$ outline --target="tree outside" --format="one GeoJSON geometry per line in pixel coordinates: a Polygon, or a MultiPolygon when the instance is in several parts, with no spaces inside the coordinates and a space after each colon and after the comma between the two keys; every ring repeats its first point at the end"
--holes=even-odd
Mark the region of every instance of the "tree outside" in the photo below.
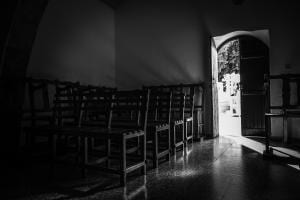
{"type": "Polygon", "coordinates": [[[239,74],[240,70],[239,67],[240,55],[239,40],[232,40],[223,45],[221,49],[218,52],[218,81],[221,82],[225,75],[226,74],[233,74],[231,73],[239,74]]]}

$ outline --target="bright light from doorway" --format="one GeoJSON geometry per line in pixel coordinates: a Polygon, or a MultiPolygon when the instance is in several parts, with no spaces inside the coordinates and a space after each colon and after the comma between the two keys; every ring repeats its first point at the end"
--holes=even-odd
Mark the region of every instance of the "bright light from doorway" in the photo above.
{"type": "Polygon", "coordinates": [[[219,134],[224,136],[225,135],[241,136],[241,114],[240,91],[240,62],[239,58],[240,54],[239,47],[239,40],[232,40],[223,45],[218,51],[218,89],[219,123],[219,134]]]}

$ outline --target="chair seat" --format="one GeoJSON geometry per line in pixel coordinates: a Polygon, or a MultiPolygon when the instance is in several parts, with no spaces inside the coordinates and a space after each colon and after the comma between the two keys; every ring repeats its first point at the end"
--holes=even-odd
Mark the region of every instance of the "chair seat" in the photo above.
{"type": "Polygon", "coordinates": [[[171,122],[173,123],[171,124],[175,125],[179,125],[184,123],[184,120],[175,120],[171,122]]]}
{"type": "Polygon", "coordinates": [[[127,120],[114,120],[113,122],[112,120],[111,126],[114,128],[136,128],[137,126],[137,122],[135,121],[129,120],[125,121],[127,120]]]}
{"type": "Polygon", "coordinates": [[[164,121],[148,121],[147,123],[147,127],[165,127],[170,125],[166,122],[164,121]]]}
{"type": "Polygon", "coordinates": [[[74,136],[83,136],[100,138],[104,138],[122,136],[127,136],[125,137],[144,134],[144,131],[140,129],[136,129],[116,128],[109,128],[111,129],[100,127],[82,127],[66,126],[62,127],[56,126],[48,126],[44,125],[46,126],[32,127],[28,127],[24,130],[27,131],[36,133],[53,134],[71,135],[74,136]]]}
{"type": "Polygon", "coordinates": [[[185,119],[185,122],[193,121],[193,117],[185,117],[184,121],[185,119]]]}
{"type": "Polygon", "coordinates": [[[82,121],[81,126],[86,126],[99,127],[103,127],[107,126],[106,123],[101,121],[102,122],[96,121],[85,121],[87,122],[83,122],[82,121]]]}

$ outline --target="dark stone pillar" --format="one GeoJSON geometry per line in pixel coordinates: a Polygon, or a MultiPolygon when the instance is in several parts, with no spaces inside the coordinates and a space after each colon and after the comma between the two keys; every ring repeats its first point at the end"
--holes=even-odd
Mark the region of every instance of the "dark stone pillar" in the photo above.
{"type": "Polygon", "coordinates": [[[17,5],[11,23],[7,38],[3,45],[3,50],[1,59],[0,74],[0,117],[1,123],[0,130],[1,152],[2,158],[10,159],[8,161],[16,161],[19,149],[22,107],[24,95],[24,80],[32,49],[40,21],[49,0],[20,0],[17,5]]]}

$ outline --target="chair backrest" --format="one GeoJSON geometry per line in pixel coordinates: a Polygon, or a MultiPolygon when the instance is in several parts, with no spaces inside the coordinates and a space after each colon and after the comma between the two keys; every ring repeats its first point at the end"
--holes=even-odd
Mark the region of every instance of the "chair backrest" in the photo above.
{"type": "MultiPolygon", "coordinates": [[[[275,95],[275,90],[273,89],[278,88],[280,88],[280,84],[281,86],[281,91],[277,91],[276,90],[276,94],[279,94],[278,96],[280,96],[280,92],[281,92],[281,101],[281,105],[272,106],[269,108],[280,109],[299,109],[300,107],[300,74],[279,74],[281,75],[277,75],[265,76],[265,89],[267,93],[271,92],[272,94],[271,96],[275,95]],[[270,84],[271,86],[271,91],[270,88],[270,84]]],[[[276,100],[278,101],[274,101],[274,103],[276,102],[280,102],[280,101],[276,100]]]]}
{"type": "Polygon", "coordinates": [[[64,82],[56,81],[56,91],[54,99],[54,118],[56,122],[56,125],[61,126],[72,124],[73,125],[80,126],[80,123],[82,115],[82,95],[80,89],[80,84],[78,83],[64,82]]]}
{"type": "Polygon", "coordinates": [[[88,87],[91,91],[100,92],[116,92],[117,90],[117,88],[113,87],[98,86],[88,85],[87,84],[87,89],[88,87]]]}
{"type": "Polygon", "coordinates": [[[112,102],[113,100],[112,111],[112,116],[111,127],[121,127],[136,128],[146,130],[147,120],[148,107],[149,97],[149,91],[137,90],[130,91],[117,91],[113,93],[113,97],[112,102]]]}
{"type": "Polygon", "coordinates": [[[148,86],[143,86],[143,89],[149,89],[152,91],[171,92],[175,95],[175,94],[179,94],[181,93],[185,94],[185,114],[188,116],[192,116],[196,105],[197,108],[203,107],[203,102],[204,98],[203,93],[204,86],[203,88],[203,83],[198,83],[200,84],[182,84],[168,85],[148,86]]]}
{"type": "Polygon", "coordinates": [[[97,91],[86,91],[86,90],[82,92],[82,108],[83,114],[82,116],[80,125],[83,126],[93,126],[111,128],[112,107],[113,101],[112,102],[113,93],[109,92],[97,91]]]}
{"type": "Polygon", "coordinates": [[[185,94],[181,93],[177,94],[172,94],[172,102],[171,117],[171,121],[178,120],[183,120],[184,118],[185,102],[185,94]]]}
{"type": "Polygon", "coordinates": [[[185,116],[189,117],[193,117],[194,108],[195,84],[179,84],[177,85],[170,85],[150,86],[143,86],[144,89],[150,89],[152,93],[153,92],[171,92],[172,94],[172,101],[171,108],[172,106],[171,113],[171,120],[182,120],[185,116]]]}
{"type": "Polygon", "coordinates": [[[31,126],[35,126],[40,123],[52,123],[52,107],[50,106],[50,102],[49,87],[54,83],[50,81],[45,79],[41,79],[27,78],[26,81],[26,88],[27,94],[25,94],[25,99],[29,100],[27,101],[28,105],[24,105],[24,118],[22,119],[30,120],[31,122],[31,126]]]}
{"type": "Polygon", "coordinates": [[[191,85],[192,86],[183,87],[183,92],[185,95],[185,116],[190,117],[192,117],[194,112],[195,98],[195,86],[191,85]]]}
{"type": "Polygon", "coordinates": [[[148,121],[158,121],[166,123],[170,123],[171,117],[172,97],[172,93],[170,92],[164,92],[158,91],[152,90],[154,91],[150,91],[149,103],[148,114],[148,121]]]}

